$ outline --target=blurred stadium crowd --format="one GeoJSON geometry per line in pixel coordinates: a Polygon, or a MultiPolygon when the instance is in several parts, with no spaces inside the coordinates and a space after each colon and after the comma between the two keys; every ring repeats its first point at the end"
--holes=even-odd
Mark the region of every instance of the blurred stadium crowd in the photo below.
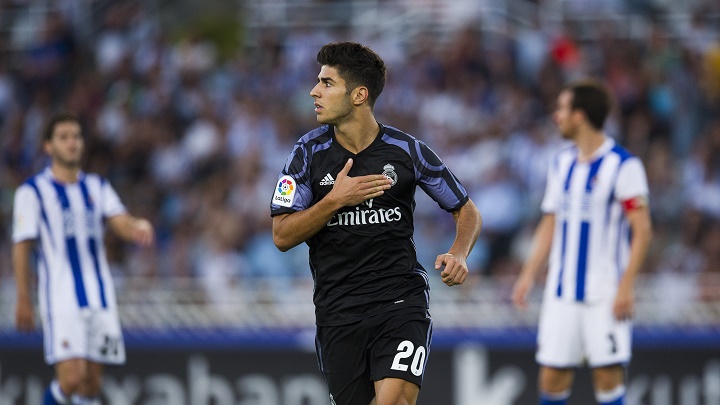
{"type": "MultiPolygon", "coordinates": [[[[305,246],[283,254],[274,247],[270,230],[269,202],[278,175],[296,139],[316,126],[310,92],[319,70],[314,56],[323,43],[351,39],[370,44],[389,63],[389,81],[375,109],[380,120],[427,141],[465,184],[484,217],[483,233],[470,259],[475,279],[462,290],[471,293],[486,280],[512,280],[524,258],[539,211],[548,159],[562,145],[550,117],[559,88],[568,80],[591,75],[603,79],[613,91],[617,102],[606,132],[643,159],[649,176],[655,236],[645,271],[656,279],[689,284],[687,296],[699,299],[708,294],[718,301],[718,283],[700,281],[720,272],[720,2],[695,0],[681,19],[651,1],[578,2],[514,1],[530,7],[529,19],[494,16],[492,25],[479,15],[439,29],[430,24],[413,25],[413,35],[386,35],[379,29],[312,24],[313,11],[302,24],[267,24],[249,31],[251,19],[239,23],[244,38],[231,53],[203,30],[168,28],[155,13],[139,1],[110,2],[93,16],[99,28],[88,35],[80,35],[72,1],[61,1],[29,20],[30,1],[3,2],[3,55],[0,59],[0,278],[13,277],[10,264],[12,196],[15,188],[47,163],[41,148],[41,130],[50,114],[62,108],[80,115],[86,134],[86,170],[104,175],[111,181],[132,213],[152,219],[159,235],[156,248],[140,251],[107,237],[120,291],[133,289],[132,282],[161,287],[180,282],[194,283],[205,290],[205,301],[219,303],[235,294],[266,292],[269,302],[290,291],[303,291],[309,303],[312,288],[305,246]],[[588,12],[575,14],[571,5],[611,4],[623,13],[588,12]],[[544,5],[567,2],[559,19],[548,18],[544,5]],[[629,30],[626,22],[640,23],[640,29],[629,30]]],[[[434,258],[451,244],[454,222],[420,191],[416,213],[416,243],[422,264],[431,269],[434,258]]],[[[381,1],[379,15],[411,10],[400,1],[381,1]]],[[[306,0],[307,9],[328,12],[328,2],[306,0]]],[[[414,7],[438,8],[443,0],[418,2],[414,7]]],[[[434,294],[447,292],[438,284],[434,294]]]]}

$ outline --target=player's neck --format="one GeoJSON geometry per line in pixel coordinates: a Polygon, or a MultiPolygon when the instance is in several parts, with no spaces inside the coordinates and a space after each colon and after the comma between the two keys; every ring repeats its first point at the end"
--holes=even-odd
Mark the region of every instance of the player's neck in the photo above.
{"type": "Polygon", "coordinates": [[[587,162],[593,159],[598,149],[602,146],[605,141],[605,137],[602,131],[592,131],[588,130],[579,134],[575,140],[575,143],[578,149],[578,160],[581,162],[587,162]]]}
{"type": "Polygon", "coordinates": [[[370,114],[360,119],[349,121],[339,124],[334,127],[335,137],[342,147],[355,154],[359,153],[370,145],[374,141],[378,134],[379,130],[379,125],[372,114],[370,114]]]}
{"type": "Polygon", "coordinates": [[[51,166],[51,171],[55,179],[63,183],[75,183],[78,179],[80,171],[80,168],[76,166],[69,166],[54,162],[51,166]]]}

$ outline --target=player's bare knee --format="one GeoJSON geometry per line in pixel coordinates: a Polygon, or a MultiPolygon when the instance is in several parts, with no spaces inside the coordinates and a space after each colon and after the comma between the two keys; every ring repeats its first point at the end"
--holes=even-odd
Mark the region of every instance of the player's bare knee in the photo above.
{"type": "Polygon", "coordinates": [[[84,381],[83,394],[91,396],[99,394],[101,390],[102,382],[102,376],[96,375],[88,375],[84,381]]]}
{"type": "Polygon", "coordinates": [[[58,375],[58,380],[61,390],[66,394],[71,394],[77,392],[83,383],[83,375],[79,372],[69,372],[58,375]]]}
{"type": "Polygon", "coordinates": [[[101,391],[102,383],[102,374],[101,369],[95,368],[91,365],[87,370],[81,377],[81,379],[75,392],[79,394],[84,396],[93,397],[99,395],[101,391]]]}
{"type": "Polygon", "coordinates": [[[592,374],[594,387],[598,390],[611,390],[624,383],[624,369],[619,365],[594,368],[592,374]]]}
{"type": "Polygon", "coordinates": [[[568,391],[572,385],[574,376],[574,370],[570,369],[558,369],[546,367],[541,367],[538,385],[541,392],[550,393],[550,394],[561,393],[568,391]]]}

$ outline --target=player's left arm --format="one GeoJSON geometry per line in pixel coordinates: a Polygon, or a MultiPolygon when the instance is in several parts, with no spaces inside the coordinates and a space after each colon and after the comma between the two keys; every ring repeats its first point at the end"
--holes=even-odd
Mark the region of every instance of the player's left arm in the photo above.
{"type": "Polygon", "coordinates": [[[102,179],[99,202],[102,212],[102,216],[106,218],[107,224],[111,231],[123,240],[137,244],[146,247],[154,244],[154,227],[148,220],[130,215],[114,189],[108,181],[102,179]]]}
{"type": "Polygon", "coordinates": [[[632,235],[629,260],[623,276],[620,281],[614,304],[613,311],[616,318],[620,320],[631,319],[634,309],[634,293],[635,281],[645,259],[650,243],[652,236],[652,227],[649,207],[645,195],[623,201],[626,217],[629,223],[632,235]]]}
{"type": "Polygon", "coordinates": [[[133,242],[146,247],[152,245],[154,241],[154,229],[151,223],[147,220],[143,218],[138,218],[126,213],[121,214],[110,217],[107,221],[109,228],[119,237],[126,241],[133,242]]]}
{"type": "Polygon", "coordinates": [[[461,284],[464,282],[468,274],[468,269],[466,260],[479,236],[482,225],[482,216],[472,200],[469,199],[460,209],[452,212],[454,218],[456,223],[456,236],[454,242],[448,252],[443,254],[438,255],[435,264],[435,269],[439,270],[444,266],[440,274],[442,280],[446,285],[451,286],[461,284]]]}

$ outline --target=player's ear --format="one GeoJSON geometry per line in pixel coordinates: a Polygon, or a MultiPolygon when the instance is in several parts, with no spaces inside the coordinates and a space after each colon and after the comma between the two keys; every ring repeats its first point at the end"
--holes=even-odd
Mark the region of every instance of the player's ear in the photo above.
{"type": "Polygon", "coordinates": [[[50,155],[51,149],[51,141],[46,139],[46,140],[43,141],[43,150],[46,154],[50,155]]]}
{"type": "Polygon", "coordinates": [[[587,116],[587,115],[583,110],[578,108],[571,109],[571,113],[576,122],[583,122],[588,121],[587,116]]]}
{"type": "Polygon", "coordinates": [[[362,86],[358,86],[353,90],[352,94],[352,98],[353,102],[355,105],[359,105],[363,103],[368,99],[369,93],[367,87],[362,86]]]}

